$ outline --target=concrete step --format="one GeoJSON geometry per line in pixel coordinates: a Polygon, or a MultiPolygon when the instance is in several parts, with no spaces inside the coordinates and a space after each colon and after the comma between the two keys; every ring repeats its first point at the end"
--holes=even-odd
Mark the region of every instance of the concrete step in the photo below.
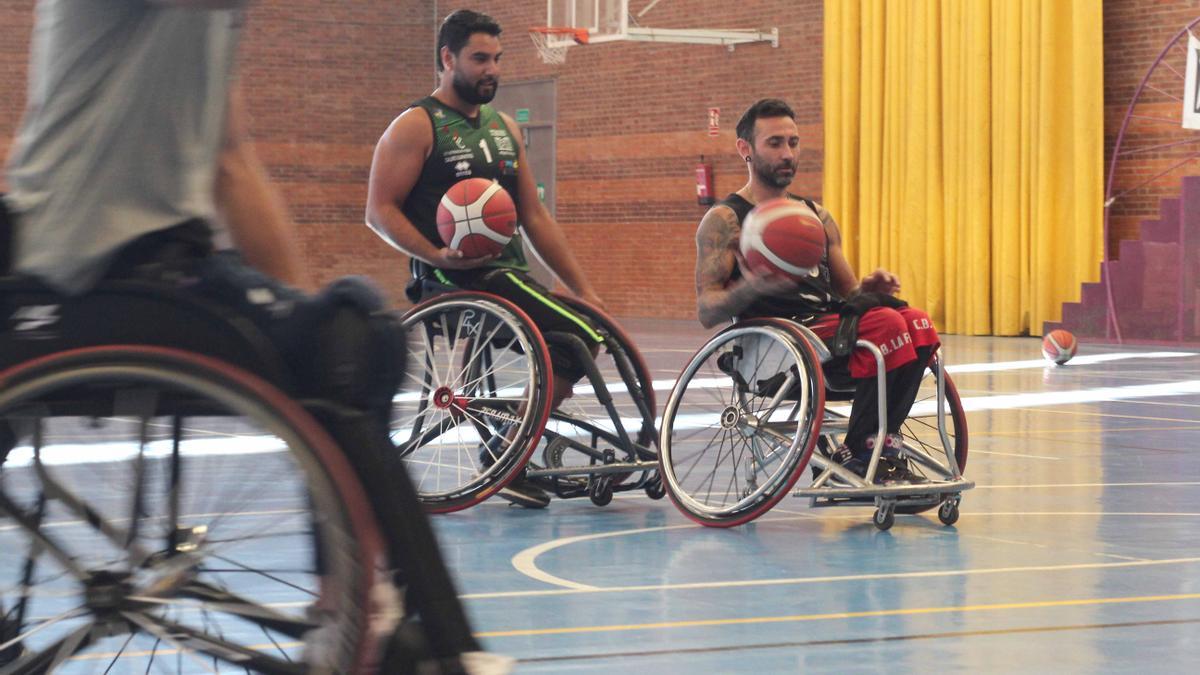
{"type": "Polygon", "coordinates": [[[1140,232],[1142,241],[1165,242],[1179,242],[1179,236],[1178,219],[1174,222],[1169,222],[1161,220],[1152,220],[1142,221],[1140,232]]]}

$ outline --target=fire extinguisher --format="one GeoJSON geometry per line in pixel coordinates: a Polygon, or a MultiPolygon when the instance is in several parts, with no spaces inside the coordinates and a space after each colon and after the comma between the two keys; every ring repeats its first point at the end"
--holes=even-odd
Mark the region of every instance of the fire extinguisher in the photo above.
{"type": "Polygon", "coordinates": [[[700,161],[696,167],[696,185],[698,204],[702,206],[712,206],[715,202],[715,196],[713,167],[711,163],[705,163],[703,155],[700,155],[700,161]]]}

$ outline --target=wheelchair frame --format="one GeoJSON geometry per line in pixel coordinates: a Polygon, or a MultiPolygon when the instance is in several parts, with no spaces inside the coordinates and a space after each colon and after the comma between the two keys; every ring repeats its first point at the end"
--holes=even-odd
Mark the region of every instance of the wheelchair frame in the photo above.
{"type": "MultiPolygon", "coordinates": [[[[881,531],[891,528],[896,513],[916,513],[937,506],[939,519],[947,526],[957,521],[962,492],[975,486],[962,476],[960,461],[965,463],[966,427],[956,389],[947,380],[940,352],[934,354],[928,367],[935,375],[937,433],[945,456],[945,463],[906,440],[902,454],[937,477],[928,483],[880,485],[874,483],[884,445],[887,415],[886,374],[883,353],[872,343],[860,339],[855,345],[871,353],[877,365],[879,427],[865,476],[858,476],[814,449],[819,435],[829,444],[830,434],[845,430],[848,418],[825,407],[825,381],[821,366],[832,357],[822,341],[806,326],[784,319],[760,319],[734,324],[713,336],[690,361],[673,390],[664,413],[660,441],[662,473],[671,498],[686,516],[707,526],[728,527],[748,522],[768,511],[791,488],[810,461],[816,473],[810,486],[794,489],[793,496],[809,498],[813,507],[875,505],[873,522],[881,531]],[[796,428],[803,400],[793,405],[785,420],[764,422],[752,414],[743,394],[722,412],[724,428],[747,439],[754,455],[747,463],[747,492],[727,513],[694,500],[676,477],[671,439],[682,396],[701,365],[725,343],[732,343],[740,334],[759,330],[781,343],[790,338],[796,348],[787,378],[761,408],[770,418],[799,379],[807,381],[812,396],[820,399],[819,413],[812,411],[806,427],[796,428]],[[776,440],[794,429],[797,437],[783,461],[792,463],[786,477],[768,476],[780,484],[771,494],[758,495],[757,474],[767,464],[764,454],[756,448],[755,435],[773,434],[776,440]],[[947,431],[948,414],[953,417],[957,437],[952,441],[947,431]],[[947,411],[948,402],[956,407],[947,411]],[[740,502],[749,502],[739,510],[740,502]]],[[[743,381],[737,388],[750,392],[750,383],[743,381]]],[[[738,478],[735,466],[730,485],[738,478]]]]}
{"type": "Polygon", "coordinates": [[[401,397],[418,400],[416,412],[399,415],[401,441],[397,445],[403,455],[427,466],[454,461],[458,469],[466,455],[476,478],[486,478],[496,465],[500,473],[462,499],[422,490],[424,479],[418,481],[418,494],[430,512],[453,512],[483,501],[520,476],[560,498],[588,497],[598,506],[609,504],[615,492],[641,489],[655,499],[663,496],[658,470],[656,414],[652,379],[640,355],[617,323],[600,310],[578,299],[555,295],[561,301],[587,316],[604,337],[601,347],[612,362],[636,410],[637,420],[631,423],[621,415],[611,389],[587,345],[575,335],[541,331],[512,303],[489,292],[447,290],[424,300],[405,313],[404,324],[408,335],[424,335],[421,354],[409,354],[409,364],[425,364],[419,383],[411,392],[402,390],[401,397]],[[581,364],[600,412],[589,419],[562,409],[550,412],[548,396],[529,392],[538,387],[548,390],[554,373],[544,344],[547,339],[566,345],[581,364]],[[491,345],[456,372],[440,377],[437,365],[439,349],[449,353],[448,361],[454,361],[465,333],[488,333],[502,353],[520,343],[520,354],[531,362],[528,367],[537,377],[514,376],[510,381],[497,382],[491,345]],[[475,466],[468,441],[460,441],[453,461],[432,450],[429,458],[414,457],[422,445],[449,435],[461,421],[455,415],[469,417],[482,448],[499,438],[498,445],[509,447],[488,466],[475,466]],[[497,392],[514,389],[521,380],[528,403],[515,407],[511,402],[488,413],[486,399],[501,400],[497,392]],[[487,418],[508,419],[508,424],[516,424],[520,415],[520,426],[510,438],[487,418]],[[453,312],[478,311],[474,326],[464,332],[462,318],[453,312]],[[545,404],[545,414],[526,421],[530,408],[545,404]],[[582,454],[581,463],[563,462],[568,450],[582,454]],[[539,459],[532,456],[543,437],[546,444],[539,459]],[[497,326],[491,329],[482,316],[491,313],[497,326]],[[456,414],[435,417],[439,406],[456,414]],[[438,305],[459,306],[437,315],[438,305]],[[417,439],[413,430],[430,429],[417,439]],[[623,480],[631,474],[639,474],[636,480],[623,480]]]}

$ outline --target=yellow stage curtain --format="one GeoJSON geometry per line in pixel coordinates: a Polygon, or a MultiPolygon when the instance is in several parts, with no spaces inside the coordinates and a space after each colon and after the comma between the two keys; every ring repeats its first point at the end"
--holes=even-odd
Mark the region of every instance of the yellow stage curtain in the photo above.
{"type": "Polygon", "coordinates": [[[902,281],[902,297],[930,312],[939,328],[950,333],[1010,335],[1040,333],[1043,321],[1060,319],[1061,303],[1078,299],[1081,282],[1097,280],[1103,251],[1103,78],[1101,0],[826,0],[824,7],[824,201],[841,226],[849,260],[861,277],[879,266],[896,272],[902,281]]]}

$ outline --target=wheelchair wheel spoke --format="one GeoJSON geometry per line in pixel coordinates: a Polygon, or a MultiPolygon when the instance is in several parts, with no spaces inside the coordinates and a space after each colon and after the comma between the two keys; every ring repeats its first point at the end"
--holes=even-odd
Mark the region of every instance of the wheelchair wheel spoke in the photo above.
{"type": "Polygon", "coordinates": [[[5,491],[0,488],[0,512],[6,513],[9,518],[13,519],[24,532],[30,536],[30,554],[26,564],[32,564],[41,551],[46,551],[66,570],[75,578],[79,580],[86,580],[89,576],[85,569],[78,564],[73,556],[48,533],[44,530],[40,517],[30,516],[19,506],[13,502],[5,491]]]}
{"type": "Polygon", "coordinates": [[[78,618],[87,614],[88,610],[83,607],[75,607],[56,616],[44,619],[24,622],[22,628],[26,629],[0,644],[0,651],[21,643],[33,636],[62,622],[78,618]]]}
{"type": "MultiPolygon", "coordinates": [[[[260,625],[271,627],[292,637],[300,637],[305,630],[316,628],[315,624],[296,616],[288,615],[220,587],[202,582],[192,582],[180,587],[180,597],[165,598],[140,596],[130,596],[130,600],[166,608],[181,608],[203,610],[247,618],[260,625]]],[[[317,597],[316,593],[305,587],[288,581],[275,573],[250,566],[228,558],[216,557],[234,567],[234,573],[243,572],[261,577],[281,586],[296,590],[313,598],[317,597]]],[[[227,569],[219,573],[231,573],[227,569]]],[[[217,573],[210,569],[205,571],[217,573]]]]}
{"type": "Polygon", "coordinates": [[[16,384],[0,390],[0,419],[15,429],[20,447],[37,447],[30,463],[4,465],[0,501],[14,527],[5,533],[4,548],[23,555],[0,555],[1,608],[21,606],[4,620],[17,619],[17,638],[26,651],[15,672],[44,672],[67,658],[96,659],[93,672],[143,670],[177,669],[177,655],[164,655],[156,646],[147,657],[124,633],[148,635],[188,657],[188,671],[213,670],[212,656],[242,671],[245,663],[260,672],[306,672],[310,664],[287,662],[272,642],[255,646],[261,628],[293,640],[308,640],[303,629],[317,626],[300,613],[270,607],[304,605],[320,596],[331,610],[318,623],[337,640],[329,653],[335,670],[347,670],[367,646],[365,594],[373,578],[361,562],[371,552],[365,542],[383,538],[372,517],[354,521],[340,495],[359,489],[356,482],[326,472],[323,458],[338,450],[327,438],[310,433],[312,420],[275,390],[233,369],[182,353],[117,347],[38,361],[16,371],[16,384]],[[17,414],[41,404],[46,433],[37,432],[17,414]],[[216,634],[199,628],[204,611],[217,613],[216,634]],[[12,532],[29,542],[27,550],[7,547],[12,532]],[[45,516],[34,514],[44,497],[45,516]],[[237,439],[254,439],[254,445],[240,445],[237,439]],[[64,614],[68,602],[81,606],[64,614]],[[119,646],[117,659],[106,654],[119,646]]]}
{"type": "Polygon", "coordinates": [[[731,431],[723,438],[716,454],[716,460],[708,476],[706,491],[706,502],[711,503],[712,490],[716,482],[717,477],[727,457],[731,457],[734,451],[736,444],[736,432],[731,431]]]}
{"type": "Polygon", "coordinates": [[[737,443],[732,447],[730,452],[731,466],[730,476],[722,504],[728,504],[730,500],[730,494],[734,495],[733,500],[737,501],[739,497],[738,485],[740,485],[739,476],[739,467],[743,467],[743,460],[747,452],[748,441],[745,437],[737,438],[737,443]]]}
{"type": "Polygon", "coordinates": [[[103,674],[108,675],[119,661],[134,638],[135,634],[131,632],[122,645],[115,652],[113,658],[109,663],[103,674]]]}
{"type": "Polygon", "coordinates": [[[718,435],[722,438],[716,443],[716,453],[719,453],[725,442],[729,437],[731,432],[727,429],[723,429],[718,425],[714,434],[709,442],[704,444],[702,448],[680,478],[680,482],[684,484],[688,484],[688,480],[696,467],[698,467],[708,454],[714,447],[713,441],[716,440],[718,435]]]}
{"type": "MultiPolygon", "coordinates": [[[[420,377],[412,370],[406,370],[404,378],[411,380],[416,384],[418,388],[428,389],[430,384],[420,377]]],[[[409,356],[410,358],[414,355],[410,353],[409,356]]]]}
{"type": "Polygon", "coordinates": [[[69,659],[90,644],[90,635],[95,626],[95,621],[89,621],[75,629],[57,641],[39,651],[27,653],[12,664],[12,672],[53,672],[69,659]]]}
{"type": "Polygon", "coordinates": [[[765,471],[766,467],[770,464],[780,461],[788,448],[786,446],[783,448],[784,452],[780,452],[777,445],[768,443],[766,439],[756,435],[750,441],[752,455],[757,465],[765,471]]]}
{"type": "MultiPolygon", "coordinates": [[[[511,367],[526,360],[525,355],[519,354],[511,357],[506,361],[495,363],[481,372],[471,380],[464,383],[462,387],[463,391],[470,391],[488,377],[494,377],[497,373],[508,372],[511,367]]],[[[517,384],[515,381],[512,385],[497,387],[501,391],[517,384]]]]}
{"type": "MultiPolygon", "coordinates": [[[[181,639],[187,638],[189,642],[203,644],[210,649],[224,649],[223,655],[228,655],[236,652],[236,645],[232,645],[210,638],[207,643],[199,642],[200,635],[171,630],[159,624],[148,616],[140,613],[128,612],[122,612],[123,616],[148,634],[156,638],[156,643],[151,653],[147,671],[153,664],[159,643],[166,643],[185,656],[207,673],[220,673],[215,663],[210,666],[206,660],[201,658],[198,651],[187,646],[181,639]]],[[[218,656],[213,655],[214,661],[218,656]]]]}
{"type": "MultiPolygon", "coordinates": [[[[442,378],[433,359],[436,354],[430,335],[432,329],[420,332],[424,345],[424,349],[419,356],[425,361],[427,369],[432,376],[432,383],[436,386],[446,382],[447,378],[442,378]]],[[[416,360],[411,358],[414,354],[410,351],[410,361],[416,360]]]]}

